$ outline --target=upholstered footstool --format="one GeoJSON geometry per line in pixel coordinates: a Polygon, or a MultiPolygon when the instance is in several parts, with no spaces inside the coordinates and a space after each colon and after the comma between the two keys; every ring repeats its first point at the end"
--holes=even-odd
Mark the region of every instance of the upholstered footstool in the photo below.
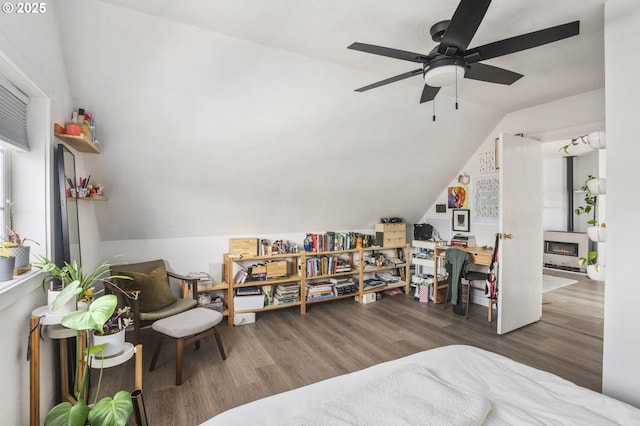
{"type": "Polygon", "coordinates": [[[152,329],[158,333],[159,335],[150,366],[149,371],[153,371],[163,342],[165,337],[176,339],[176,386],[181,385],[182,377],[182,359],[185,346],[192,343],[196,342],[196,349],[199,349],[199,341],[203,338],[215,333],[216,341],[223,360],[227,359],[226,358],[222,342],[215,326],[223,320],[223,315],[216,311],[205,308],[195,308],[157,321],[152,324],[152,329]]]}

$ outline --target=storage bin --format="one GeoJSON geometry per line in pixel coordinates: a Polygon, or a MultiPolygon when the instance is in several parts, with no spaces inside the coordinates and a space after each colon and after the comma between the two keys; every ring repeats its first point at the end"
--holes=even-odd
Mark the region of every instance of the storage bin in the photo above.
{"type": "Polygon", "coordinates": [[[240,314],[235,314],[234,317],[234,324],[235,326],[255,323],[255,313],[242,313],[240,314]]]}
{"type": "Polygon", "coordinates": [[[258,238],[229,238],[229,253],[234,255],[253,256],[257,256],[258,252],[258,238]]]}
{"type": "Polygon", "coordinates": [[[238,296],[234,296],[234,310],[237,311],[245,310],[260,309],[264,307],[264,294],[258,295],[238,296]]]}

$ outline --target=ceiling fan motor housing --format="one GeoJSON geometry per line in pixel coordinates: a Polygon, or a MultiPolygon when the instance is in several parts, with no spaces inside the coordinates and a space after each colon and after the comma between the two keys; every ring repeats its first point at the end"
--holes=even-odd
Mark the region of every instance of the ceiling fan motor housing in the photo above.
{"type": "Polygon", "coordinates": [[[431,27],[430,31],[431,37],[433,41],[439,43],[442,39],[447,28],[449,24],[450,20],[446,20],[438,22],[431,27]]]}
{"type": "Polygon", "coordinates": [[[442,55],[441,57],[437,57],[424,67],[423,77],[427,85],[433,87],[444,87],[456,83],[456,79],[460,79],[464,78],[465,70],[465,63],[464,59],[457,57],[449,57],[442,55]]]}

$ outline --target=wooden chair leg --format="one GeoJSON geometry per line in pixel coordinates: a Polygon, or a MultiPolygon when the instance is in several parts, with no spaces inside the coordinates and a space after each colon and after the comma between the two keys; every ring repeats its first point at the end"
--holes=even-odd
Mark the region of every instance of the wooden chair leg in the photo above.
{"type": "Polygon", "coordinates": [[[153,355],[149,370],[149,371],[153,371],[155,367],[158,356],[164,339],[164,336],[161,334],[159,334],[155,349],[153,355]]]}
{"type": "Polygon", "coordinates": [[[182,366],[184,346],[184,339],[178,338],[176,345],[176,386],[181,386],[182,370],[182,366]]]}
{"type": "Polygon", "coordinates": [[[214,332],[217,344],[221,355],[223,360],[226,360],[226,356],[222,342],[220,334],[218,332],[217,328],[214,328],[214,332]]]}

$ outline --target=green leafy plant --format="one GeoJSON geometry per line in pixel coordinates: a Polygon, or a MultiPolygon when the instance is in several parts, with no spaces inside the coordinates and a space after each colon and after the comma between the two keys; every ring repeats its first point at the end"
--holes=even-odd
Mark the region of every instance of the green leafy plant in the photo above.
{"type": "Polygon", "coordinates": [[[577,260],[581,266],[588,265],[593,265],[595,270],[598,271],[599,267],[598,263],[597,262],[598,255],[598,251],[588,251],[586,259],[585,257],[581,257],[577,260]]]}
{"type": "Polygon", "coordinates": [[[83,271],[83,268],[74,260],[70,263],[64,262],[64,266],[60,267],[50,260],[44,257],[40,256],[34,266],[48,273],[43,280],[42,285],[45,290],[51,281],[57,280],[61,281],[63,288],[75,281],[79,282],[77,300],[85,300],[90,302],[94,295],[93,286],[97,283],[111,282],[114,278],[121,279],[131,279],[125,276],[110,275],[110,270],[111,264],[105,261],[95,269],[87,273],[83,271]]]}
{"type": "Polygon", "coordinates": [[[587,214],[591,212],[593,208],[597,205],[597,197],[590,190],[588,186],[588,181],[595,179],[595,176],[589,175],[585,181],[584,185],[580,189],[584,191],[584,205],[580,206],[575,209],[575,215],[587,214]]]}
{"type": "Polygon", "coordinates": [[[579,145],[580,143],[587,144],[589,143],[586,139],[588,136],[588,134],[580,136],[571,139],[569,143],[569,144],[563,146],[558,150],[563,152],[569,154],[569,151],[568,151],[570,147],[579,145]]]}
{"type": "MultiPolygon", "coordinates": [[[[74,393],[77,402],[73,403],[66,401],[54,406],[48,413],[45,420],[45,425],[59,426],[82,426],[86,425],[109,426],[125,425],[133,412],[130,393],[126,391],[119,391],[112,397],[105,397],[98,400],[103,371],[100,367],[100,374],[94,400],[91,406],[85,401],[85,392],[88,376],[89,362],[85,362],[82,370],[80,361],[87,356],[95,355],[105,348],[106,344],[90,345],[81,353],[81,345],[77,345],[74,393]]],[[[80,297],[85,296],[95,282],[106,281],[115,278],[131,279],[127,277],[107,275],[111,265],[105,261],[95,270],[85,274],[75,261],[60,268],[48,259],[42,257],[36,266],[49,273],[67,284],[56,298],[53,305],[56,310],[75,297],[76,302],[80,297]]],[[[83,341],[83,336],[92,331],[102,332],[107,322],[115,315],[118,301],[115,295],[108,294],[94,299],[92,291],[90,297],[86,298],[88,305],[87,309],[80,309],[64,315],[61,320],[63,326],[77,331],[78,342],[83,341]]]]}

